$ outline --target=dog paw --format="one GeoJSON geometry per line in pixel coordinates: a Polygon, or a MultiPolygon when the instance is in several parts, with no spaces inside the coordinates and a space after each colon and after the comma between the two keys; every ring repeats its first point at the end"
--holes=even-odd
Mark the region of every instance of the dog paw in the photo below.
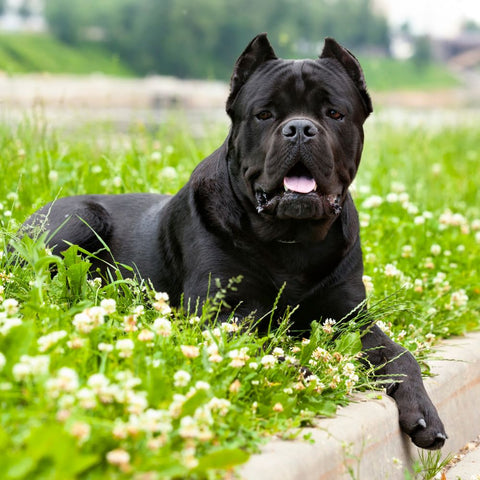
{"type": "Polygon", "coordinates": [[[434,450],[442,448],[447,438],[443,424],[435,408],[423,387],[422,388],[408,389],[400,383],[395,392],[389,393],[396,401],[399,412],[400,427],[404,432],[410,436],[414,444],[422,449],[434,450]]]}
{"type": "Polygon", "coordinates": [[[423,449],[434,450],[442,448],[447,438],[448,438],[444,430],[443,425],[438,416],[428,422],[422,417],[417,420],[413,425],[408,419],[400,419],[400,423],[402,430],[410,436],[415,445],[423,449]]]}

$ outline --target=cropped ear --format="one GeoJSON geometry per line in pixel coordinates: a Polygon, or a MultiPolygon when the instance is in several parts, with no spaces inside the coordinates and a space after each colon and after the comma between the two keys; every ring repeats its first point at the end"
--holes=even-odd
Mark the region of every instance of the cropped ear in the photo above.
{"type": "Polygon", "coordinates": [[[273,60],[278,58],[275,53],[268,40],[266,32],[256,36],[248,45],[236,62],[231,79],[230,86],[230,93],[226,105],[227,112],[229,112],[241,88],[252,74],[260,65],[269,60],[273,60]]]}
{"type": "Polygon", "coordinates": [[[371,99],[368,93],[363,71],[357,59],[350,51],[343,47],[331,38],[326,38],[325,41],[323,51],[319,58],[332,58],[338,61],[344,68],[349,76],[352,80],[359,91],[364,102],[367,114],[370,114],[373,110],[371,99]]]}

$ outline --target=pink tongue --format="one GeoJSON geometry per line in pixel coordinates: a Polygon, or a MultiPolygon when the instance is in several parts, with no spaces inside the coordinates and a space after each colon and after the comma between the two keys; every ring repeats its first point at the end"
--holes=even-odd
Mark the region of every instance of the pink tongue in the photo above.
{"type": "Polygon", "coordinates": [[[293,177],[284,177],[284,187],[289,190],[294,192],[301,193],[309,193],[315,190],[316,186],[316,181],[312,178],[291,176],[293,177]]]}

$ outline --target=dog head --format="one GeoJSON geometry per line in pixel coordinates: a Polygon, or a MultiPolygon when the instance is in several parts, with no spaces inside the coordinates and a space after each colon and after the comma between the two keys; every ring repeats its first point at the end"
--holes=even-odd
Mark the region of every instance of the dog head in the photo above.
{"type": "Polygon", "coordinates": [[[331,225],[342,211],[349,187],[357,171],[363,146],[363,123],[373,109],[361,67],[354,56],[332,39],[326,39],[322,55],[316,60],[285,60],[277,58],[264,33],[254,38],[236,62],[231,81],[231,88],[227,103],[227,111],[233,122],[228,142],[229,169],[236,178],[236,194],[267,222],[302,220],[331,225]]]}

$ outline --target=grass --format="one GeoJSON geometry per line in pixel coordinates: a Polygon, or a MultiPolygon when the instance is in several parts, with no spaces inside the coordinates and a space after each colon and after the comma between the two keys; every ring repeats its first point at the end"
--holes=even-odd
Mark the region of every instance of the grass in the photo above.
{"type": "MultiPolygon", "coordinates": [[[[59,134],[40,122],[23,122],[19,127],[0,126],[2,141],[0,199],[0,218],[4,253],[0,261],[0,454],[3,478],[215,478],[243,463],[269,434],[294,435],[297,427],[308,424],[317,415],[334,415],[337,406],[347,403],[351,392],[370,385],[358,361],[359,335],[354,327],[333,341],[337,325],[313,323],[309,340],[297,340],[288,336],[288,318],[271,317],[277,330],[258,335],[253,318],[251,330],[239,330],[234,322],[221,325],[215,320],[223,291],[192,316],[171,309],[165,296],[143,284],[118,276],[105,285],[87,276],[88,262],[73,246],[62,258],[53,257],[40,239],[19,241],[13,236],[23,220],[38,207],[57,196],[87,193],[118,193],[138,191],[177,192],[199,160],[218,146],[225,132],[197,141],[171,123],[153,135],[140,126],[122,139],[102,128],[59,134]],[[6,244],[13,239],[18,256],[6,253],[6,244]],[[315,376],[305,377],[297,366],[308,366],[315,376]],[[55,263],[58,273],[51,279],[50,266],[55,263]]],[[[480,200],[478,190],[479,130],[462,127],[440,131],[418,130],[393,131],[390,127],[378,125],[368,131],[364,160],[353,189],[360,215],[365,262],[365,276],[371,310],[379,325],[414,353],[420,361],[426,360],[439,339],[479,328],[480,284],[480,200]]],[[[224,288],[235,288],[235,279],[224,288]]]]}
{"type": "Polygon", "coordinates": [[[459,86],[459,80],[443,65],[439,63],[433,62],[423,65],[419,65],[412,60],[399,60],[388,58],[375,57],[371,58],[361,58],[361,64],[365,74],[369,87],[372,91],[417,90],[446,89],[459,86]]]}
{"type": "Polygon", "coordinates": [[[101,46],[91,43],[86,43],[78,47],[72,47],[56,40],[49,34],[13,34],[8,35],[2,34],[0,38],[0,70],[10,74],[38,72],[78,74],[94,73],[98,72],[111,75],[122,76],[129,76],[133,75],[132,71],[119,60],[116,56],[105,50],[101,46]]]}
{"type": "MultiPolygon", "coordinates": [[[[134,72],[116,56],[95,43],[85,43],[75,48],[60,42],[48,34],[2,34],[0,38],[0,70],[10,74],[38,72],[81,74],[96,72],[119,76],[133,76],[134,72]]],[[[432,63],[420,67],[410,60],[402,61],[386,58],[371,58],[367,57],[361,59],[369,87],[374,91],[406,89],[430,89],[456,87],[459,81],[441,64],[432,63]]]]}

